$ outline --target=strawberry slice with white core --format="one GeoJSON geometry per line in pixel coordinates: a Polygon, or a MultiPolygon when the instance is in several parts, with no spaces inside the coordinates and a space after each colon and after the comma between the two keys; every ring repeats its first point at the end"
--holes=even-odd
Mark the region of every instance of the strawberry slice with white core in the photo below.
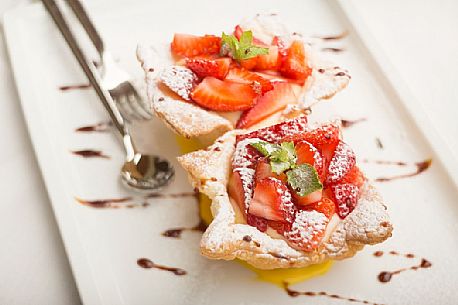
{"type": "Polygon", "coordinates": [[[255,68],[257,70],[277,70],[279,66],[280,62],[279,52],[277,46],[270,46],[267,54],[257,56],[257,60],[255,68]]]}
{"type": "Polygon", "coordinates": [[[250,203],[253,191],[254,183],[254,170],[247,168],[240,168],[233,171],[228,186],[228,193],[230,197],[236,202],[242,212],[245,215],[250,203]]]}
{"type": "Polygon", "coordinates": [[[271,177],[269,177],[257,182],[253,193],[253,197],[250,203],[249,210],[250,214],[270,220],[282,221],[291,223],[294,219],[296,209],[292,201],[292,198],[287,186],[278,179],[271,177]]]}
{"type": "Polygon", "coordinates": [[[324,178],[324,166],[323,159],[319,151],[310,143],[304,140],[303,140],[296,143],[295,147],[297,156],[297,164],[304,164],[304,163],[312,165],[316,170],[320,178],[320,181],[323,182],[324,178]]]}
{"type": "Polygon", "coordinates": [[[325,234],[326,227],[330,220],[322,213],[315,211],[309,211],[301,210],[296,213],[296,217],[289,231],[284,232],[284,236],[292,247],[302,251],[310,252],[319,247],[320,244],[325,234]]]}
{"type": "Polygon", "coordinates": [[[290,84],[286,83],[277,83],[272,86],[274,86],[273,90],[267,92],[263,95],[259,97],[252,108],[244,112],[237,123],[236,128],[247,128],[257,123],[279,111],[283,109],[289,104],[295,103],[297,99],[294,93],[290,84]]]}
{"type": "Polygon", "coordinates": [[[170,66],[161,71],[160,80],[170,89],[181,97],[186,100],[191,100],[190,95],[193,89],[197,84],[198,80],[197,76],[189,69],[185,67],[179,66],[170,66]]]}
{"type": "Polygon", "coordinates": [[[308,65],[305,50],[304,43],[298,40],[294,40],[291,44],[287,51],[286,55],[282,60],[281,64],[280,71],[283,75],[289,78],[295,79],[299,81],[303,84],[308,77],[312,74],[312,69],[308,65]]]}
{"type": "Polygon", "coordinates": [[[229,70],[225,80],[231,80],[237,82],[255,85],[257,83],[261,89],[261,93],[264,93],[273,89],[273,86],[269,80],[264,78],[256,73],[243,68],[238,68],[234,67],[229,70]]]}
{"type": "Polygon", "coordinates": [[[220,50],[221,44],[221,38],[213,35],[198,36],[186,34],[175,34],[173,40],[171,44],[171,49],[173,54],[187,57],[191,57],[201,55],[205,55],[218,54],[220,50]]]}
{"type": "Polygon", "coordinates": [[[273,143],[277,143],[291,141],[295,141],[301,139],[307,130],[307,116],[301,116],[290,120],[287,120],[281,123],[271,126],[259,129],[255,131],[245,134],[237,135],[237,142],[241,141],[248,138],[256,138],[273,143]]]}
{"type": "Polygon", "coordinates": [[[359,188],[352,184],[338,184],[330,187],[331,193],[337,209],[337,213],[340,218],[344,219],[347,215],[353,211],[357,204],[359,196],[359,188]]]}
{"type": "Polygon", "coordinates": [[[228,73],[232,60],[228,58],[208,59],[204,58],[192,58],[186,60],[186,66],[194,72],[198,77],[203,78],[208,76],[212,76],[219,79],[224,79],[228,73]]]}
{"type": "Polygon", "coordinates": [[[207,77],[192,91],[191,96],[192,100],[202,107],[212,110],[224,112],[225,111],[237,111],[250,109],[254,103],[257,95],[251,85],[238,83],[226,80],[223,81],[213,77],[207,77]]]}
{"type": "Polygon", "coordinates": [[[340,141],[336,147],[334,154],[331,160],[328,168],[327,183],[335,183],[342,179],[355,165],[356,161],[356,157],[354,152],[349,145],[342,141],[340,141]]]}

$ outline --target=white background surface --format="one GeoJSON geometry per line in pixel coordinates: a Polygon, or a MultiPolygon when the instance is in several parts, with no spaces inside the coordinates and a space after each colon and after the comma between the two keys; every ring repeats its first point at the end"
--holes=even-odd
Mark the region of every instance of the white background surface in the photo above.
{"type": "MultiPolygon", "coordinates": [[[[27,133],[17,96],[6,52],[2,32],[0,42],[0,127],[5,135],[0,148],[0,165],[2,169],[0,179],[0,304],[77,304],[79,300],[77,292],[53,215],[27,133]]],[[[427,110],[439,131],[454,151],[458,151],[458,124],[454,118],[458,115],[458,73],[458,42],[455,38],[458,34],[458,2],[451,0],[438,2],[428,1],[401,1],[387,0],[367,1],[359,0],[359,9],[376,38],[420,103],[427,110]]],[[[13,0],[2,0],[0,4],[0,14],[19,3],[13,0]]]]}

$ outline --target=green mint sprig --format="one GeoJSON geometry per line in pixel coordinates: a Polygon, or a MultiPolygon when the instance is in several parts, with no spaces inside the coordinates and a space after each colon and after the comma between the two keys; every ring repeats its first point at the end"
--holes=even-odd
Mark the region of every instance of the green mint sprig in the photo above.
{"type": "Polygon", "coordinates": [[[252,31],[243,31],[241,35],[239,40],[233,35],[228,35],[223,32],[222,35],[222,42],[220,51],[221,55],[228,55],[232,57],[238,61],[255,57],[259,55],[263,55],[268,54],[269,50],[268,48],[261,47],[253,45],[253,38],[252,31]]]}

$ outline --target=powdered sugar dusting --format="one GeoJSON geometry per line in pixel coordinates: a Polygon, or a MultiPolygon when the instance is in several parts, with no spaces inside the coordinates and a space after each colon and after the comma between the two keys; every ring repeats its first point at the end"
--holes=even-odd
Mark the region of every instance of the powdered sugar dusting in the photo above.
{"type": "Polygon", "coordinates": [[[237,143],[235,151],[233,158],[233,163],[232,163],[234,168],[245,167],[250,167],[254,166],[256,157],[258,156],[256,150],[251,147],[250,144],[258,142],[261,140],[258,138],[247,138],[237,143]]]}
{"type": "Polygon", "coordinates": [[[295,247],[301,250],[307,251],[311,251],[317,247],[321,241],[324,235],[329,219],[322,213],[315,211],[306,211],[302,210],[297,212],[296,218],[291,227],[291,230],[284,233],[285,238],[295,247]]]}
{"type": "Polygon", "coordinates": [[[328,174],[327,181],[329,183],[336,182],[343,178],[344,175],[349,172],[352,167],[355,166],[356,161],[356,157],[354,152],[349,145],[342,141],[340,141],[335,150],[334,155],[331,160],[328,170],[328,174]]]}
{"type": "Polygon", "coordinates": [[[186,100],[190,100],[190,94],[192,90],[196,84],[198,80],[197,76],[189,69],[185,67],[179,66],[168,66],[161,72],[160,77],[161,81],[168,87],[173,91],[186,100]]]}
{"type": "Polygon", "coordinates": [[[253,194],[254,180],[255,170],[250,168],[237,168],[233,171],[239,173],[241,181],[242,181],[242,186],[244,194],[245,206],[245,210],[247,211],[249,207],[253,194]]]}
{"type": "Polygon", "coordinates": [[[341,218],[345,218],[349,213],[353,211],[358,201],[359,193],[359,188],[351,184],[339,184],[332,187],[332,191],[334,195],[338,208],[338,213],[341,218]]]}

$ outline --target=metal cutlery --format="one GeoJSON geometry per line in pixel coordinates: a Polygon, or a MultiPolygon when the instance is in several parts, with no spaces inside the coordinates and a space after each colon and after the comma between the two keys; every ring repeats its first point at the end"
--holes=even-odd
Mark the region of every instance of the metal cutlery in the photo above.
{"type": "Polygon", "coordinates": [[[174,171],[170,163],[166,160],[158,156],[142,154],[136,150],[129,132],[128,128],[109,91],[102,86],[102,79],[93,63],[87,59],[70,29],[60,9],[54,0],[42,0],[45,7],[51,16],[90,82],[107,111],[112,120],[114,125],[121,135],[126,153],[126,160],[121,170],[122,181],[127,185],[135,189],[146,190],[156,190],[168,184],[174,175],[174,171]]]}

